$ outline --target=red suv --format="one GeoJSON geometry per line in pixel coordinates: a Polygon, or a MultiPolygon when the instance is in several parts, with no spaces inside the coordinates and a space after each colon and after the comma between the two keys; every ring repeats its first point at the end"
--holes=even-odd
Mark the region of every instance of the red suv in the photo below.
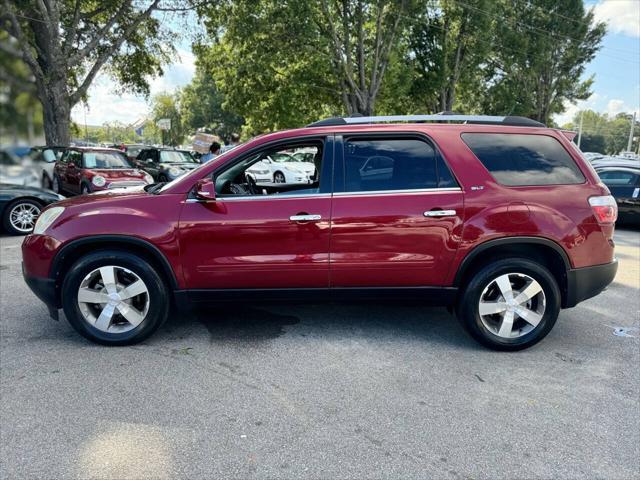
{"type": "Polygon", "coordinates": [[[103,344],[131,344],[145,339],[164,322],[171,307],[203,302],[309,299],[416,300],[452,306],[469,333],[484,345],[498,350],[518,350],[535,344],[551,330],[561,310],[600,293],[613,279],[617,269],[613,238],[617,204],[565,133],[524,118],[425,115],[408,117],[329,118],[304,128],[261,136],[222,155],[170,183],[150,185],[130,194],[112,193],[66,200],[45,209],[23,244],[24,276],[31,289],[46,303],[55,319],[61,307],[74,328],[87,338],[103,344]],[[312,184],[256,183],[246,171],[256,163],[281,152],[295,155],[297,151],[312,152],[317,174],[312,184]]]}
{"type": "Polygon", "coordinates": [[[153,183],[153,178],[145,172],[134,168],[122,151],[112,149],[85,147],[74,147],[66,150],[60,159],[55,165],[53,175],[53,190],[57,193],[84,194],[117,188],[141,186],[153,183]]]}

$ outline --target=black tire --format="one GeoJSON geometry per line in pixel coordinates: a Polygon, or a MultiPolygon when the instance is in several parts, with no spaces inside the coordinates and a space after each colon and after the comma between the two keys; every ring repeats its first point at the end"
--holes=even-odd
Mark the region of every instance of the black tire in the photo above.
{"type": "Polygon", "coordinates": [[[59,194],[63,194],[63,191],[60,180],[58,176],[54,174],[54,176],[52,182],[52,187],[51,187],[54,192],[59,194]]]}
{"type": "Polygon", "coordinates": [[[169,182],[169,180],[167,176],[163,174],[161,174],[158,181],[161,183],[164,182],[169,182]]]}
{"type": "Polygon", "coordinates": [[[160,276],[148,262],[136,255],[116,250],[92,252],[78,260],[70,269],[65,276],[61,294],[64,312],[71,326],[84,337],[99,344],[114,346],[131,345],[143,341],[156,331],[167,319],[170,306],[169,295],[169,290],[160,276]],[[79,288],[85,276],[97,268],[109,265],[125,268],[136,274],[147,286],[149,298],[149,308],[143,321],[133,329],[122,333],[111,333],[100,330],[93,326],[83,317],[77,300],[79,288]]]}
{"type": "Polygon", "coordinates": [[[42,210],[43,206],[38,202],[33,200],[23,199],[17,199],[9,204],[4,210],[2,217],[2,224],[6,232],[12,235],[25,235],[31,232],[35,223],[35,219],[32,226],[28,231],[21,230],[13,225],[11,219],[11,213],[17,206],[24,205],[34,207],[38,210],[38,214],[42,210]]]}
{"type": "Polygon", "coordinates": [[[81,195],[86,195],[91,193],[91,189],[89,185],[85,183],[83,183],[82,182],[80,191],[81,195]]]}
{"type": "Polygon", "coordinates": [[[274,173],[274,183],[286,183],[286,177],[282,172],[278,171],[274,173]],[[280,181],[279,182],[278,178],[279,178],[283,179],[280,181]]]}
{"type": "Polygon", "coordinates": [[[561,305],[561,294],[556,279],[546,267],[534,261],[524,258],[511,257],[497,260],[484,266],[475,272],[464,287],[458,301],[456,309],[457,315],[464,327],[475,340],[489,348],[501,351],[515,351],[524,349],[532,346],[544,338],[553,327],[558,317],[561,305]],[[542,288],[545,298],[545,309],[539,324],[529,332],[517,338],[506,338],[499,336],[487,328],[483,322],[479,313],[479,303],[484,290],[489,285],[498,277],[508,273],[518,273],[526,275],[537,281],[542,288]]]}
{"type": "Polygon", "coordinates": [[[53,183],[46,173],[42,176],[41,184],[43,189],[47,189],[52,190],[53,188],[53,183]]]}

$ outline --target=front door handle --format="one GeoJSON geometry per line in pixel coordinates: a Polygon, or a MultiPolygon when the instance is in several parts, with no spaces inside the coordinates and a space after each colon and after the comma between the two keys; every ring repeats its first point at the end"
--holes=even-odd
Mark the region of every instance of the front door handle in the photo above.
{"type": "Polygon", "coordinates": [[[425,211],[424,214],[425,217],[438,217],[455,216],[456,214],[456,210],[433,210],[429,211],[425,211]]]}
{"type": "Polygon", "coordinates": [[[294,215],[289,217],[290,221],[299,222],[312,221],[316,221],[321,220],[321,215],[313,214],[297,214],[299,215],[294,215]]]}

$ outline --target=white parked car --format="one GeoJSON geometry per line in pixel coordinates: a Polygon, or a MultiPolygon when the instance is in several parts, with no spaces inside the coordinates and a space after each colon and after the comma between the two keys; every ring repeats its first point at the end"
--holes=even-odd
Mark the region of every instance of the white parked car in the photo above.
{"type": "Polygon", "coordinates": [[[264,159],[256,163],[246,171],[254,179],[257,184],[279,183],[300,184],[308,184],[313,183],[316,173],[316,169],[313,160],[316,152],[309,152],[308,148],[303,151],[297,151],[293,153],[278,152],[267,155],[264,159]]]}
{"type": "Polygon", "coordinates": [[[32,164],[40,179],[42,188],[47,189],[52,189],[53,185],[53,171],[55,162],[61,158],[66,148],[61,146],[46,147],[34,147],[31,149],[30,156],[32,160],[32,164]]]}

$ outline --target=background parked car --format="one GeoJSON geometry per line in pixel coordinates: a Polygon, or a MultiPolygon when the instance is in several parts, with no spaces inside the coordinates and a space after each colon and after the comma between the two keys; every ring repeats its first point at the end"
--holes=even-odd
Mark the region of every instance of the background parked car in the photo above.
{"type": "Polygon", "coordinates": [[[607,186],[614,197],[618,205],[618,223],[627,225],[640,226],[640,168],[635,168],[622,165],[613,165],[595,168],[602,181],[607,186]]]}
{"type": "Polygon", "coordinates": [[[143,144],[125,144],[124,146],[125,150],[125,154],[129,160],[129,161],[133,163],[143,149],[148,148],[148,146],[143,144]]]}
{"type": "Polygon", "coordinates": [[[73,194],[86,194],[92,192],[117,188],[135,187],[153,183],[153,178],[147,173],[133,167],[126,157],[123,152],[117,150],[91,147],[74,147],[67,150],[55,165],[54,169],[53,190],[57,193],[67,192],[73,194]]]}
{"type": "Polygon", "coordinates": [[[308,184],[312,182],[316,175],[316,168],[314,162],[318,150],[306,148],[295,150],[291,153],[285,152],[280,152],[267,155],[247,170],[247,174],[251,176],[257,184],[278,183],[303,184],[308,184]]]}
{"type": "Polygon", "coordinates": [[[192,170],[200,165],[187,151],[167,148],[146,148],[140,152],[137,159],[135,160],[134,165],[151,175],[155,181],[162,182],[167,182],[179,177],[192,170]]]}
{"type": "Polygon", "coordinates": [[[35,222],[41,211],[45,206],[66,198],[61,195],[56,194],[50,191],[32,187],[27,187],[18,185],[4,184],[0,184],[0,218],[5,231],[11,234],[18,235],[22,235],[30,233],[33,229],[35,222]]]}
{"type": "Polygon", "coordinates": [[[40,187],[40,179],[36,171],[33,166],[31,161],[27,160],[22,160],[12,153],[5,150],[0,150],[0,183],[36,187],[40,187]]]}
{"type": "Polygon", "coordinates": [[[52,189],[53,185],[53,175],[55,162],[59,160],[67,147],[59,146],[38,146],[31,149],[30,157],[31,157],[33,163],[33,167],[38,174],[42,188],[47,189],[52,189]]]}

